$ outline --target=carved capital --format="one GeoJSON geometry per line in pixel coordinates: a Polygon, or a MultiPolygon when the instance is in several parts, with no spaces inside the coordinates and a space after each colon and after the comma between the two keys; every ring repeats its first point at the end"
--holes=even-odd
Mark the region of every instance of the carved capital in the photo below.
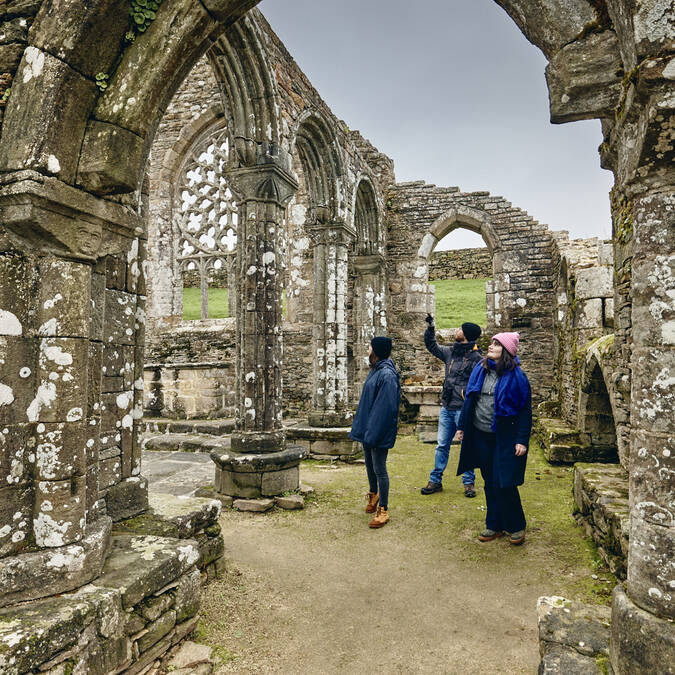
{"type": "Polygon", "coordinates": [[[324,244],[342,244],[348,246],[352,243],[356,236],[356,230],[342,222],[332,222],[334,223],[323,224],[319,223],[306,227],[308,233],[315,245],[324,244]]]}
{"type": "Polygon", "coordinates": [[[232,168],[226,171],[229,182],[239,202],[252,201],[258,201],[276,203],[283,209],[295,193],[298,187],[298,182],[291,169],[290,156],[282,149],[275,145],[265,143],[259,145],[255,166],[250,167],[232,168]]]}
{"type": "Polygon", "coordinates": [[[47,177],[32,171],[24,171],[6,175],[0,182],[0,222],[15,236],[41,251],[87,261],[94,261],[99,257],[105,229],[131,238],[143,233],[142,221],[132,209],[91,195],[68,185],[53,177],[47,177]]]}

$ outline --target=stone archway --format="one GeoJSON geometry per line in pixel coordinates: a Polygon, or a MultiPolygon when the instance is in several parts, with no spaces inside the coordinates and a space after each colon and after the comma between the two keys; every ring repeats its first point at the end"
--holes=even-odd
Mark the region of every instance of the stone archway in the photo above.
{"type": "MultiPolygon", "coordinates": [[[[72,439],[78,422],[120,425],[120,474],[116,474],[114,452],[104,461],[93,451],[71,463],[64,445],[58,457],[64,465],[57,481],[69,483],[49,518],[68,536],[51,538],[43,529],[37,539],[39,548],[83,540],[83,499],[92,522],[103,521],[100,486],[111,481],[103,490],[109,514],[140,511],[144,505],[138,467],[133,435],[128,433],[130,397],[136,399],[132,361],[116,362],[120,354],[133,353],[133,365],[140,361],[144,315],[143,223],[135,209],[146,157],[158,117],[187,72],[219,33],[256,3],[233,0],[180,1],[164,3],[142,38],[125,45],[129,8],[119,0],[100,0],[88,3],[54,0],[27,11],[32,24],[6,74],[14,83],[5,110],[0,148],[0,166],[5,174],[0,191],[0,215],[5,226],[2,280],[3,351],[11,356],[3,371],[2,412],[12,453],[35,431],[30,425],[67,424],[72,439]],[[50,271],[68,268],[73,287],[59,286],[62,301],[68,290],[69,311],[54,310],[50,271]],[[110,357],[114,382],[97,382],[101,359],[110,357]],[[122,482],[137,500],[112,496],[122,482]],[[107,82],[95,76],[108,73],[121,54],[121,60],[107,82]],[[105,357],[102,345],[120,346],[105,357]],[[73,372],[50,370],[50,361],[73,372]],[[102,411],[103,394],[111,400],[102,411]],[[23,363],[18,374],[10,368],[23,363]]],[[[538,0],[501,0],[501,4],[549,60],[548,77],[553,120],[601,118],[603,124],[602,163],[613,170],[617,182],[612,195],[616,257],[616,349],[623,365],[629,365],[634,395],[631,440],[631,536],[627,592],[618,587],[614,596],[612,663],[617,672],[650,672],[673,660],[672,625],[666,620],[675,617],[670,570],[674,535],[670,477],[666,482],[659,471],[672,464],[673,417],[662,413],[672,409],[675,356],[673,340],[673,228],[672,71],[672,14],[665,3],[555,1],[542,10],[538,0]]],[[[294,186],[288,162],[259,130],[245,142],[248,169],[238,174],[245,202],[271,219],[281,220],[281,207],[294,186]],[[268,168],[251,166],[253,156],[268,168]]],[[[33,484],[21,471],[4,501],[22,512],[21,522],[41,519],[40,497],[35,498],[33,484]]],[[[252,393],[273,429],[278,407],[254,386],[239,396],[242,406],[252,393]]],[[[98,563],[86,574],[57,587],[63,591],[97,575],[98,563]]],[[[264,390],[278,397],[279,388],[274,378],[264,390]]],[[[270,341],[270,370],[280,349],[270,341]]],[[[7,551],[13,556],[22,544],[14,540],[7,551]]],[[[249,287],[243,294],[246,301],[254,294],[249,287]]],[[[10,525],[10,540],[19,532],[10,525]]]]}

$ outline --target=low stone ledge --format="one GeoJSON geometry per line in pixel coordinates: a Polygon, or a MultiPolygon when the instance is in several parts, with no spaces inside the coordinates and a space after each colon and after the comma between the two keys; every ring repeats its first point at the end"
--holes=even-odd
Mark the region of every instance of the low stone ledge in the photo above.
{"type": "Polygon", "coordinates": [[[143,441],[143,449],[149,451],[199,452],[208,453],[212,451],[217,451],[224,452],[229,450],[231,446],[231,439],[228,437],[221,437],[207,434],[185,433],[166,433],[159,435],[145,434],[143,441]]]}
{"type": "Polygon", "coordinates": [[[616,447],[612,446],[599,446],[591,444],[591,435],[568,425],[562,419],[539,417],[534,420],[533,433],[541,445],[547,460],[552,463],[599,462],[615,463],[618,459],[616,447]]]}
{"type": "Polygon", "coordinates": [[[598,552],[613,574],[622,580],[626,578],[629,540],[630,514],[628,488],[628,475],[621,465],[599,464],[576,464],[574,474],[574,497],[578,511],[577,518],[598,547],[598,552]]]}
{"type": "Polygon", "coordinates": [[[168,538],[119,535],[113,537],[113,546],[102,576],[76,592],[0,609],[0,673],[14,675],[47,670],[54,673],[83,672],[93,675],[105,675],[118,672],[139,673],[188,635],[197,626],[202,574],[195,568],[198,554],[193,541],[168,538]]]}
{"type": "Polygon", "coordinates": [[[216,436],[223,436],[231,433],[235,427],[235,420],[232,418],[208,419],[189,419],[191,420],[179,419],[144,417],[141,421],[141,429],[146,433],[157,433],[164,434],[168,433],[181,434],[206,434],[216,436]]]}
{"type": "Polygon", "coordinates": [[[554,596],[552,597],[540,597],[537,604],[537,610],[541,663],[538,671],[540,675],[548,674],[583,675],[606,672],[602,668],[602,664],[607,664],[609,649],[611,608],[603,606],[589,605],[554,596]]]}
{"type": "Polygon", "coordinates": [[[349,462],[362,455],[361,445],[349,438],[350,427],[316,427],[301,423],[296,423],[285,427],[288,440],[301,447],[306,451],[308,457],[315,459],[322,458],[337,459],[349,462]]]}
{"type": "Polygon", "coordinates": [[[247,453],[211,451],[210,455],[216,466],[222,470],[244,473],[279,471],[299,464],[306,454],[304,448],[297,446],[289,446],[281,451],[256,454],[247,453]]]}
{"type": "Polygon", "coordinates": [[[56,548],[49,548],[0,559],[0,607],[70,591],[90,582],[100,574],[111,547],[111,536],[112,520],[103,516],[86,528],[84,538],[78,543],[56,548]]]}
{"type": "Polygon", "coordinates": [[[107,491],[105,497],[107,515],[111,517],[114,522],[132,517],[144,511],[148,508],[148,484],[146,479],[141,476],[133,476],[110,487],[107,491]]]}

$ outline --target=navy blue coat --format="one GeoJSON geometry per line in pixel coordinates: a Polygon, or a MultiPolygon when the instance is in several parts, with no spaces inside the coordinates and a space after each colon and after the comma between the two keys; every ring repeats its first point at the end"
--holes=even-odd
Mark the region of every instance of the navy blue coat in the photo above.
{"type": "MultiPolygon", "coordinates": [[[[494,481],[502,488],[518,486],[523,484],[528,452],[520,456],[515,456],[515,444],[521,444],[529,448],[529,442],[532,424],[532,405],[530,392],[523,407],[516,416],[497,416],[495,421],[496,439],[496,447],[493,467],[494,481]]],[[[480,392],[473,392],[467,396],[458,421],[458,428],[464,432],[457,472],[458,476],[469,470],[472,470],[480,466],[477,450],[474,441],[475,428],[473,422],[476,403],[480,392]]]]}
{"type": "Polygon", "coordinates": [[[387,448],[393,447],[396,439],[401,391],[399,374],[392,360],[388,358],[376,363],[369,373],[365,381],[349,437],[370,447],[387,448]]]}

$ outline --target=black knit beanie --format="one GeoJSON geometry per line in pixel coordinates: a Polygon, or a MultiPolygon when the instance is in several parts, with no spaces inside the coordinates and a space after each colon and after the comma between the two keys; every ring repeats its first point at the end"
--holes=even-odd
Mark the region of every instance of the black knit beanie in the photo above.
{"type": "Polygon", "coordinates": [[[472,342],[477,340],[480,336],[482,331],[480,327],[476,324],[468,322],[464,322],[461,326],[462,331],[467,341],[472,342]]]}
{"type": "Polygon", "coordinates": [[[379,359],[384,360],[390,356],[392,349],[392,341],[390,337],[378,336],[371,339],[371,345],[375,354],[379,359]]]}

